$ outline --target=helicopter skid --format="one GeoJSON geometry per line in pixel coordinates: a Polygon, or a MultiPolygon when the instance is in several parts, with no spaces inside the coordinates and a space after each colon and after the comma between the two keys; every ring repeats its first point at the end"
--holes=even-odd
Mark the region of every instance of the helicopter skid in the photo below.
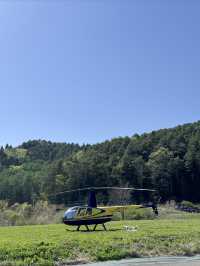
{"type": "Polygon", "coordinates": [[[111,221],[112,217],[104,217],[100,218],[90,219],[85,220],[87,219],[83,220],[85,219],[79,220],[66,220],[62,221],[67,225],[76,226],[86,225],[84,226],[91,225],[103,224],[110,221],[111,221]]]}
{"type": "MultiPolygon", "coordinates": [[[[85,225],[86,229],[88,232],[91,231],[89,227],[87,226],[89,225],[85,225]]],[[[107,231],[106,227],[104,223],[102,223],[103,228],[106,232],[107,231]]],[[[95,231],[98,224],[95,224],[93,229],[91,230],[94,231],[95,231]]],[[[80,231],[80,229],[81,225],[79,225],[76,230],[76,231],[80,231]]]]}

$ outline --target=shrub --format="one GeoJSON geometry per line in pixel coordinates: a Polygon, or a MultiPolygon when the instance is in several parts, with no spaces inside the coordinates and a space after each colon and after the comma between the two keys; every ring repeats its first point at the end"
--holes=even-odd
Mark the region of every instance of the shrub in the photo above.
{"type": "Polygon", "coordinates": [[[133,209],[129,208],[127,209],[126,209],[124,214],[124,218],[128,220],[140,220],[144,219],[145,220],[154,219],[155,217],[154,213],[153,213],[152,209],[145,209],[147,208],[141,209],[133,209]]]}

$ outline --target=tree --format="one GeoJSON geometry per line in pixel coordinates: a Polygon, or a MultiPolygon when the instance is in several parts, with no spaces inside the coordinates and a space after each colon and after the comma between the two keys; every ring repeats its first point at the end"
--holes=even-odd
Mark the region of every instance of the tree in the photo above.
{"type": "Polygon", "coordinates": [[[200,201],[200,195],[199,191],[200,183],[200,131],[197,131],[191,138],[189,142],[187,153],[185,155],[185,165],[187,172],[187,173],[184,186],[185,192],[187,195],[188,199],[192,200],[193,201],[200,201]]]}
{"type": "Polygon", "coordinates": [[[161,196],[163,201],[167,201],[166,200],[176,196],[177,188],[176,188],[178,184],[177,180],[179,177],[179,172],[178,174],[176,170],[177,168],[178,170],[181,165],[181,161],[179,157],[174,157],[174,153],[167,148],[161,147],[160,148],[151,154],[149,160],[147,164],[150,170],[151,176],[154,181],[155,186],[160,193],[161,196]]]}

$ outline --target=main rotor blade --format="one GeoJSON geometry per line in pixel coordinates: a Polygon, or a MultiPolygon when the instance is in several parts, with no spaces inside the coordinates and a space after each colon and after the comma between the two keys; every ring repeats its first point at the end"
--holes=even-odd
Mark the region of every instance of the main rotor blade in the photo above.
{"type": "Polygon", "coordinates": [[[129,187],[93,187],[94,190],[101,190],[105,189],[120,190],[126,190],[141,191],[145,191],[156,192],[156,190],[150,189],[139,189],[135,188],[131,187],[133,188],[129,187]]]}
{"type": "Polygon", "coordinates": [[[59,195],[67,193],[77,192],[91,190],[91,188],[90,187],[86,188],[88,187],[80,189],[76,189],[68,190],[64,191],[53,194],[51,195],[59,195]]]}
{"type": "Polygon", "coordinates": [[[103,190],[107,189],[114,190],[119,190],[136,191],[145,191],[156,192],[156,190],[150,189],[140,189],[128,187],[84,187],[86,188],[82,188],[76,189],[68,190],[56,193],[57,194],[53,194],[55,195],[53,196],[60,195],[67,193],[78,192],[84,191],[99,190],[103,190]]]}

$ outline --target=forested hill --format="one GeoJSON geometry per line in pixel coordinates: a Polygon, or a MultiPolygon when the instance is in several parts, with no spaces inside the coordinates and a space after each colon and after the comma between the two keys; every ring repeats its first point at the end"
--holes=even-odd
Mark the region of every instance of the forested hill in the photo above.
{"type": "Polygon", "coordinates": [[[158,189],[163,201],[170,199],[183,200],[200,201],[200,121],[192,124],[187,124],[170,129],[164,129],[141,135],[135,135],[131,137],[120,137],[94,145],[85,145],[81,146],[76,144],[57,143],[41,140],[35,140],[26,142],[19,146],[14,148],[8,145],[0,149],[0,199],[7,199],[11,204],[15,202],[31,202],[41,199],[48,199],[48,195],[68,189],[86,186],[121,186],[125,185],[137,187],[153,187],[158,189]]]}

